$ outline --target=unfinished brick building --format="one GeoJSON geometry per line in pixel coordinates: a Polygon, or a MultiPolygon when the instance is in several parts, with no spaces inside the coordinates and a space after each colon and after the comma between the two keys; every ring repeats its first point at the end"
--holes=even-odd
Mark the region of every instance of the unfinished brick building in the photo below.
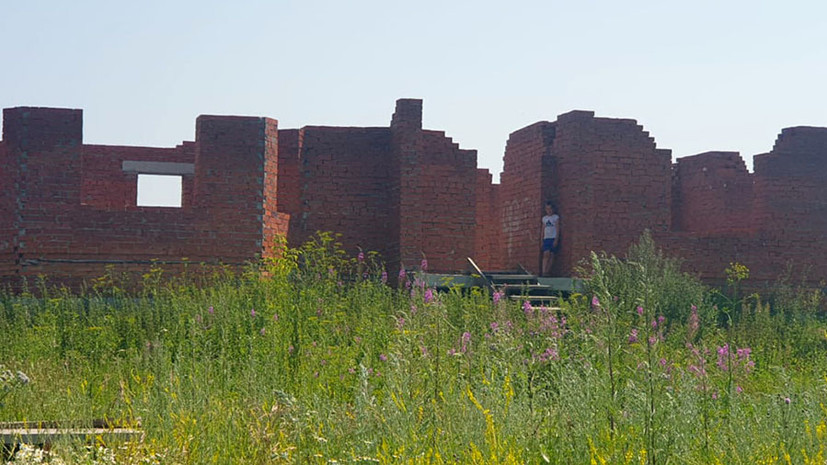
{"type": "Polygon", "coordinates": [[[590,112],[576,111],[561,115],[553,122],[538,122],[509,135],[500,184],[493,184],[490,172],[476,167],[476,151],[461,149],[441,132],[422,129],[422,101],[399,99],[389,127],[365,128],[311,126],[280,131],[275,120],[255,117],[199,116],[196,122],[196,139],[173,148],[120,147],[82,144],[82,110],[38,108],[4,109],[3,138],[0,142],[0,276],[5,284],[18,286],[23,279],[43,274],[56,281],[74,283],[102,275],[106,266],[127,272],[144,270],[156,259],[169,268],[199,262],[237,264],[273,255],[279,234],[296,246],[318,230],[341,232],[344,246],[355,254],[357,247],[381,252],[390,270],[417,265],[424,254],[433,270],[456,272],[467,270],[466,257],[472,257],[485,268],[539,267],[539,220],[544,199],[556,201],[562,218],[563,247],[554,268],[557,275],[569,275],[574,265],[594,249],[620,254],[647,228],[669,253],[685,258],[687,268],[710,281],[720,280],[730,261],[747,264],[755,281],[772,282],[791,261],[815,283],[827,277],[827,128],[785,128],[770,153],[756,156],[754,173],[749,173],[738,153],[711,152],[672,161],[670,151],[657,148],[653,139],[634,120],[597,118],[590,112]],[[137,182],[142,173],[180,176],[181,208],[137,206],[137,182]]]}

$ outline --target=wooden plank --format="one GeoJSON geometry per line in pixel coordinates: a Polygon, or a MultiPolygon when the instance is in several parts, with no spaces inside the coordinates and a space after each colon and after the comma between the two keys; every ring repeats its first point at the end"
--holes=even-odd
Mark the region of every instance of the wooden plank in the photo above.
{"type": "Polygon", "coordinates": [[[50,444],[57,441],[70,440],[77,440],[92,441],[99,437],[106,441],[117,440],[121,441],[140,440],[143,434],[142,430],[121,428],[10,428],[8,429],[0,429],[0,442],[6,446],[13,446],[19,444],[28,444],[37,445],[50,444]]]}
{"type": "Polygon", "coordinates": [[[482,278],[485,282],[488,288],[493,292],[494,290],[493,283],[486,273],[482,271],[471,257],[467,257],[468,262],[471,264],[474,269],[482,278]]]}

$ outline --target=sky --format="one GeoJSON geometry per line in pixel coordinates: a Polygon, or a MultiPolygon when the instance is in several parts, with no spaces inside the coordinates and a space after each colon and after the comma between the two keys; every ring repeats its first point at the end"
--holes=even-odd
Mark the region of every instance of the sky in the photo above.
{"type": "Polygon", "coordinates": [[[350,126],[388,126],[397,98],[423,98],[424,128],[443,130],[464,149],[478,149],[478,166],[490,169],[497,180],[508,134],[537,121],[553,121],[557,115],[575,109],[596,111],[596,116],[634,118],[654,137],[659,148],[671,149],[675,158],[713,150],[740,151],[751,170],[752,155],[769,152],[782,128],[801,125],[827,126],[827,1],[669,1],[417,1],[154,1],[3,1],[0,9],[0,107],[42,106],[84,109],[84,143],[169,147],[194,138],[195,118],[201,114],[265,116],[277,119],[281,129],[311,125],[350,126]]]}

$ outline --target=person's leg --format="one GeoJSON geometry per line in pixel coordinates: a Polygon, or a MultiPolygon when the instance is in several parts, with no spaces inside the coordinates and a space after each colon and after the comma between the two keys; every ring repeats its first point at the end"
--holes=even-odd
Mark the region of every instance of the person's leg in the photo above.
{"type": "Polygon", "coordinates": [[[550,251],[548,251],[548,259],[546,267],[544,271],[544,275],[547,277],[551,277],[551,272],[553,264],[554,258],[554,252],[550,251]]]}
{"type": "Polygon", "coordinates": [[[548,250],[544,250],[543,253],[543,260],[542,269],[540,275],[541,277],[545,276],[548,276],[550,269],[551,252],[548,250]]]}

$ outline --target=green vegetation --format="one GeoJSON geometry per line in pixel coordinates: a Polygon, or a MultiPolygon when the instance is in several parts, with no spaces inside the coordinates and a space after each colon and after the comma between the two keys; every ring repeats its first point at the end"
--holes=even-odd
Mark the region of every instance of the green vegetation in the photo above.
{"type": "MultiPolygon", "coordinates": [[[[0,421],[105,418],[130,425],[139,419],[146,436],[142,443],[121,445],[99,453],[74,443],[55,446],[51,459],[86,463],[523,463],[592,464],[825,463],[827,432],[827,322],[819,310],[821,295],[791,289],[772,306],[757,298],[711,292],[678,269],[678,263],[661,255],[646,234],[624,259],[595,255],[590,262],[587,293],[572,295],[555,310],[502,300],[478,290],[437,293],[405,275],[398,289],[384,284],[386,276],[373,255],[348,258],[326,234],[314,242],[239,276],[223,274],[199,278],[198,286],[181,279],[166,280],[161,269],[149,272],[139,296],[117,289],[115,277],[106,277],[84,296],[58,291],[0,297],[0,360],[10,372],[3,393],[0,421]],[[12,375],[26,373],[27,385],[12,375]]],[[[749,271],[732,264],[734,285],[749,271]]]]}

